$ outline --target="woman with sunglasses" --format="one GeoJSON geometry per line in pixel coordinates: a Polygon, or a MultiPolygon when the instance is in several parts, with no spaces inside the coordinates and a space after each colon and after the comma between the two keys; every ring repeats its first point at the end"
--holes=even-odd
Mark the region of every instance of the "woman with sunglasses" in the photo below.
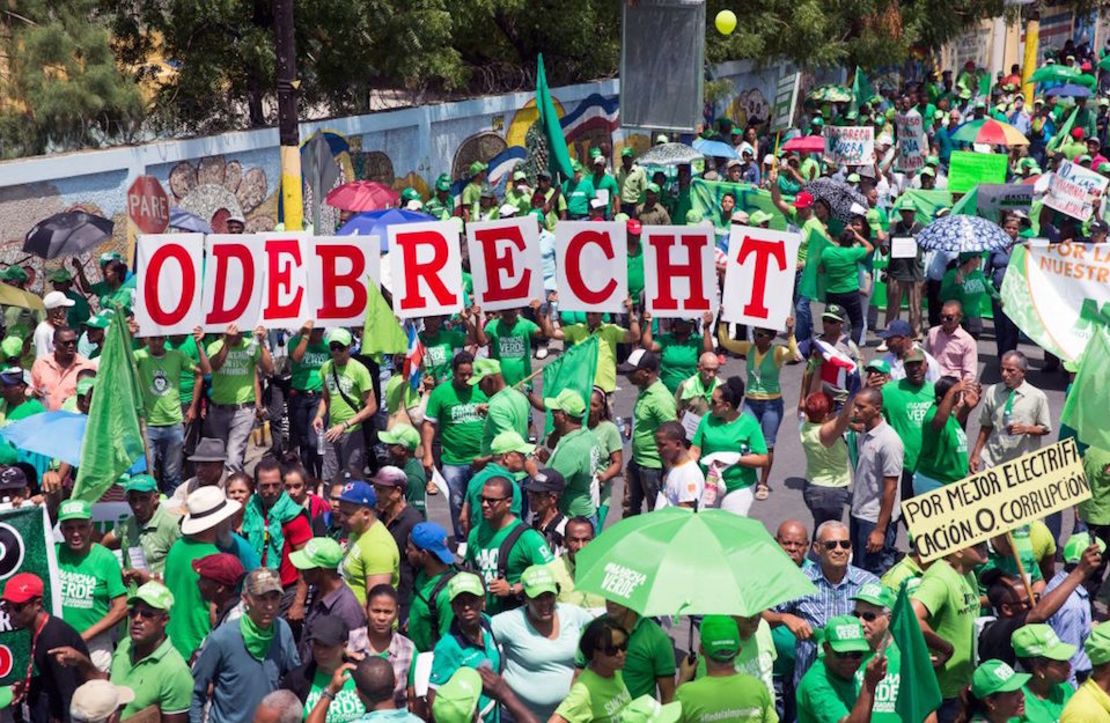
{"type": "Polygon", "coordinates": [[[606,617],[595,619],[586,629],[579,644],[579,650],[586,661],[586,666],[572,686],[568,694],[549,719],[547,723],[611,723],[620,719],[619,713],[632,699],[624,684],[621,672],[626,662],[629,632],[606,617]]]}
{"type": "Polygon", "coordinates": [[[743,414],[745,386],[741,378],[733,376],[713,391],[710,403],[710,414],[703,417],[694,435],[689,452],[690,458],[707,468],[702,459],[718,452],[740,454],[736,462],[724,468],[721,474],[727,492],[721,502],[721,508],[746,517],[754,499],[752,488],[756,483],[756,470],[768,464],[767,446],[758,421],[750,414],[743,414]]]}
{"type": "Polygon", "coordinates": [[[1024,696],[1021,689],[1031,678],[1030,674],[1017,673],[1005,662],[995,659],[983,661],[975,670],[972,676],[971,685],[963,690],[960,697],[961,709],[955,719],[957,723],[1006,723],[1012,719],[1021,718],[1025,711],[1024,696]]]}
{"type": "Polygon", "coordinates": [[[970,411],[978,404],[979,398],[978,384],[972,380],[962,381],[952,376],[944,376],[935,383],[935,400],[933,405],[926,413],[922,423],[924,432],[916,471],[913,478],[913,491],[916,496],[968,476],[968,442],[964,431],[970,411]]]}

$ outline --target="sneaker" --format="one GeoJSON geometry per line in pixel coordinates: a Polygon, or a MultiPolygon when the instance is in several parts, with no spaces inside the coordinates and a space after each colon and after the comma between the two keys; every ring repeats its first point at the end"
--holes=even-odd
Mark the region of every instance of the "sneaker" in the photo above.
{"type": "Polygon", "coordinates": [[[545,346],[544,346],[537,349],[534,355],[535,359],[540,360],[546,359],[549,355],[549,349],[545,346]]]}
{"type": "Polygon", "coordinates": [[[884,339],[875,350],[878,352],[884,352],[888,351],[887,343],[884,339]]]}

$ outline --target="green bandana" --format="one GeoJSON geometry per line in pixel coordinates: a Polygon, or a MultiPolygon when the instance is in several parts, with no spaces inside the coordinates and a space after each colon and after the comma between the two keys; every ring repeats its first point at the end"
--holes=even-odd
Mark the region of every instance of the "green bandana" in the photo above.
{"type": "Polygon", "coordinates": [[[256,494],[251,496],[245,504],[242,531],[251,547],[258,553],[265,567],[275,570],[279,568],[284,540],[282,527],[305,510],[284,492],[266,514],[263,510],[260,496],[256,494]]]}
{"type": "Polygon", "coordinates": [[[705,387],[699,374],[695,374],[683,384],[682,398],[683,401],[701,397],[708,401],[710,400],[712,393],[721,382],[719,378],[714,378],[714,382],[710,388],[705,387]]]}
{"type": "Polygon", "coordinates": [[[274,638],[276,626],[272,623],[268,630],[261,629],[253,622],[248,614],[243,614],[240,618],[240,631],[243,636],[245,647],[251,656],[260,661],[264,660],[269,650],[274,638]]]}

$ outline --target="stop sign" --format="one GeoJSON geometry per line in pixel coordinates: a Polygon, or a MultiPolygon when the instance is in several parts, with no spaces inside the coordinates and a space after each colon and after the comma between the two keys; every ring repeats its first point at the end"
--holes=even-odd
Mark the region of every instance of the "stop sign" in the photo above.
{"type": "Polygon", "coordinates": [[[129,188],[127,196],[128,216],[143,233],[154,234],[164,232],[168,227],[170,216],[169,200],[160,182],[154,176],[144,175],[137,178],[129,188]]]}

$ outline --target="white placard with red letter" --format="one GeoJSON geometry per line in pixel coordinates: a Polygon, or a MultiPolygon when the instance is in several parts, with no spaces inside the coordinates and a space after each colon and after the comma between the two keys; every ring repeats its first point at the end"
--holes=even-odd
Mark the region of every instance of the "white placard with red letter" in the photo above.
{"type": "Polygon", "coordinates": [[[642,230],[642,238],[645,291],[645,308],[657,318],[677,318],[698,319],[706,311],[716,312],[718,300],[714,254],[715,239],[712,229],[699,226],[645,226],[642,230]]]}
{"type": "Polygon", "coordinates": [[[311,235],[301,232],[271,233],[258,234],[263,242],[265,267],[263,291],[261,302],[261,324],[268,328],[299,328],[302,323],[311,316],[308,300],[308,258],[312,248],[311,235]]]}
{"type": "Polygon", "coordinates": [[[137,267],[135,317],[139,327],[138,336],[187,334],[203,322],[201,286],[201,274],[204,245],[204,234],[139,235],[137,241],[137,267]]]}
{"type": "Polygon", "coordinates": [[[430,222],[388,226],[388,240],[394,313],[403,318],[453,314],[462,310],[463,303],[461,251],[457,227],[449,221],[430,222]]]}
{"type": "Polygon", "coordinates": [[[308,268],[309,288],[309,307],[317,326],[330,327],[360,326],[364,323],[367,303],[367,284],[369,278],[375,284],[380,284],[380,239],[376,236],[313,236],[308,268]]]}
{"type": "Polygon", "coordinates": [[[467,239],[471,273],[474,284],[474,300],[483,310],[492,311],[528,306],[533,299],[544,299],[538,224],[532,216],[523,218],[513,218],[467,224],[467,239]]]}
{"type": "Polygon", "coordinates": [[[619,222],[560,222],[555,228],[557,281],[560,309],[566,311],[601,312],[618,313],[624,310],[623,303],[628,294],[626,224],[619,222]]]}
{"type": "Polygon", "coordinates": [[[209,235],[205,237],[205,268],[203,288],[204,330],[208,332],[223,332],[229,324],[237,324],[240,330],[247,333],[261,322],[261,307],[265,283],[266,262],[263,239],[256,235],[227,235],[209,235]]]}
{"type": "Polygon", "coordinates": [[[786,319],[791,315],[797,256],[801,240],[800,234],[780,232],[762,228],[732,225],[731,229],[722,306],[723,321],[779,330],[785,329],[786,319]]]}

